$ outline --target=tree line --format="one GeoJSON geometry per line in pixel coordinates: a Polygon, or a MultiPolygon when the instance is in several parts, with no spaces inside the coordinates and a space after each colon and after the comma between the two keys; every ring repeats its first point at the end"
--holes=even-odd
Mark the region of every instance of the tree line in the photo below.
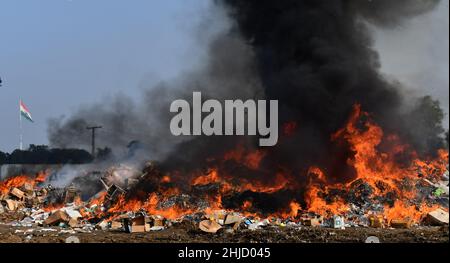
{"type": "Polygon", "coordinates": [[[80,149],[66,149],[50,148],[45,145],[30,145],[29,150],[15,150],[11,153],[5,153],[0,151],[0,165],[5,164],[78,164],[89,163],[93,161],[92,155],[88,152],[84,150],[80,149]]]}

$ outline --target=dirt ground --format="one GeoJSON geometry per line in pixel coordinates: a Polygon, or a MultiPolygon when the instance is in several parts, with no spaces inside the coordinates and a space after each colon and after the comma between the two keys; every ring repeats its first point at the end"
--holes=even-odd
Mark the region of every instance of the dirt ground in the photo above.
{"type": "Polygon", "coordinates": [[[221,243],[234,243],[238,242],[255,243],[281,243],[285,242],[294,243],[324,242],[341,243],[351,242],[355,243],[364,242],[368,236],[377,236],[382,243],[400,243],[405,242],[412,243],[436,243],[449,242],[449,227],[417,227],[409,229],[388,229],[362,228],[349,228],[341,230],[317,227],[303,227],[299,228],[279,227],[269,227],[254,231],[245,229],[230,233],[221,230],[215,234],[209,234],[201,232],[196,225],[190,222],[183,222],[162,231],[156,231],[145,233],[135,233],[131,234],[118,231],[106,230],[95,230],[90,233],[63,233],[71,230],[57,227],[16,227],[0,223],[0,243],[64,243],[69,236],[75,236],[83,243],[187,243],[191,242],[202,243],[206,242],[221,243]]]}

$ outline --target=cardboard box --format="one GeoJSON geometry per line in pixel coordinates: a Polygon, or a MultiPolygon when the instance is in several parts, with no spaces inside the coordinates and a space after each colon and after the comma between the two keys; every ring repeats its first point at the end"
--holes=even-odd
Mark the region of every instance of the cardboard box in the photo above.
{"type": "Polygon", "coordinates": [[[220,229],[223,227],[217,223],[217,222],[209,220],[204,220],[199,223],[199,226],[200,230],[201,230],[208,233],[215,233],[220,229]]]}
{"type": "Polygon", "coordinates": [[[407,229],[411,227],[413,222],[411,220],[405,219],[393,219],[392,221],[391,219],[390,225],[392,228],[407,229]]]}
{"type": "Polygon", "coordinates": [[[243,220],[242,219],[241,217],[236,215],[229,214],[225,217],[224,224],[227,225],[233,224],[237,223],[239,223],[243,220]]]}
{"type": "Polygon", "coordinates": [[[19,199],[20,200],[24,200],[25,196],[25,193],[17,188],[13,188],[10,192],[10,196],[11,195],[19,199]]]}
{"type": "Polygon", "coordinates": [[[72,218],[68,221],[68,225],[73,228],[80,227],[80,225],[77,219],[76,218],[72,218]]]}
{"type": "Polygon", "coordinates": [[[78,196],[78,193],[76,188],[72,185],[66,189],[64,197],[64,203],[73,203],[78,196]]]}
{"type": "Polygon", "coordinates": [[[7,199],[5,200],[6,204],[6,208],[11,211],[16,211],[14,210],[18,209],[19,205],[17,201],[9,199],[7,199]]]}
{"type": "Polygon", "coordinates": [[[114,230],[119,230],[123,228],[123,226],[122,222],[116,221],[112,221],[111,224],[111,229],[114,230]]]}
{"type": "Polygon", "coordinates": [[[303,225],[308,226],[317,227],[315,226],[320,226],[322,224],[323,220],[322,216],[317,218],[304,218],[301,220],[303,225]]]}
{"type": "Polygon", "coordinates": [[[44,224],[47,225],[57,225],[62,222],[68,222],[70,221],[70,217],[67,214],[67,213],[61,210],[58,210],[52,214],[46,219],[44,220],[44,224]]]}
{"type": "Polygon", "coordinates": [[[427,214],[427,215],[426,219],[429,224],[434,225],[440,226],[443,225],[448,225],[449,223],[449,213],[441,209],[437,209],[427,214]]]}
{"type": "Polygon", "coordinates": [[[151,216],[152,222],[153,222],[153,226],[165,226],[165,218],[161,216],[151,216]]]}
{"type": "Polygon", "coordinates": [[[22,187],[25,192],[30,193],[34,192],[34,188],[32,183],[27,182],[27,183],[24,184],[23,187],[22,187]]]}
{"type": "Polygon", "coordinates": [[[140,215],[133,218],[124,220],[124,224],[127,232],[132,233],[139,233],[146,232],[150,231],[151,226],[150,225],[149,219],[142,215],[140,215]]]}

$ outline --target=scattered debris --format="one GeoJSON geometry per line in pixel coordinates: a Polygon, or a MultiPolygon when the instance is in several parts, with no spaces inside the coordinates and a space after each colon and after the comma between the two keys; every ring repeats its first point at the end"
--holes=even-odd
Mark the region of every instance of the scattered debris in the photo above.
{"type": "MultiPolygon", "coordinates": [[[[299,229],[303,227],[314,227],[338,229],[345,229],[351,227],[392,228],[408,229],[425,223],[431,225],[448,225],[449,219],[448,210],[448,177],[420,178],[417,188],[428,206],[442,207],[429,213],[421,214],[413,220],[409,218],[394,218],[386,216],[383,203],[396,199],[388,195],[380,203],[368,197],[374,192],[370,185],[361,180],[352,181],[347,194],[348,209],[341,212],[336,211],[319,214],[297,208],[287,216],[276,217],[272,215],[265,217],[255,214],[242,214],[236,211],[219,209],[208,209],[210,204],[204,200],[197,200],[195,194],[175,194],[162,197],[154,194],[158,204],[153,210],[143,209],[140,204],[127,209],[116,209],[118,204],[125,201],[125,197],[134,186],[139,185],[139,180],[158,180],[170,182],[157,173],[157,168],[152,164],[146,168],[144,173],[139,175],[137,171],[123,167],[109,170],[105,176],[98,175],[105,190],[82,202],[79,192],[73,184],[66,188],[55,188],[50,185],[45,186],[37,182],[27,181],[22,184],[0,189],[0,214],[20,214],[21,216],[9,221],[9,225],[15,227],[23,227],[48,226],[60,228],[59,233],[89,233],[97,230],[108,231],[122,231],[130,233],[143,233],[151,231],[163,231],[183,222],[195,223],[202,232],[216,233],[222,228],[224,233],[232,234],[247,229],[252,231],[270,228],[287,228],[299,229]],[[176,208],[190,213],[176,213],[178,218],[163,211],[176,208]],[[122,178],[124,173],[135,175],[132,177],[122,178]]],[[[210,184],[196,187],[197,191],[218,191],[217,185],[210,184]]],[[[376,185],[381,190],[390,187],[380,182],[376,185]]],[[[47,230],[41,229],[38,231],[56,231],[51,228],[47,230]]],[[[340,231],[330,232],[330,235],[336,235],[340,231]]],[[[373,241],[375,237],[369,237],[367,241],[373,241]]],[[[421,204],[410,202],[415,205],[421,204]]]]}

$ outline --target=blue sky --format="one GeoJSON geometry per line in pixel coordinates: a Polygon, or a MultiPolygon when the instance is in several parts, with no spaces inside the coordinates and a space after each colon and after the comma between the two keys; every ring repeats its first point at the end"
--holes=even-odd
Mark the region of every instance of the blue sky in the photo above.
{"type": "Polygon", "coordinates": [[[206,0],[191,0],[187,1],[171,0],[135,0],[131,1],[111,0],[2,0],[0,4],[0,74],[4,83],[0,90],[0,150],[9,152],[18,147],[19,135],[19,124],[18,99],[22,99],[32,113],[35,123],[24,123],[24,144],[47,144],[47,119],[69,114],[84,104],[100,101],[110,95],[121,91],[135,98],[140,94],[139,90],[150,83],[171,78],[196,63],[200,50],[193,36],[193,32],[208,8],[210,2],[206,0]]]}

